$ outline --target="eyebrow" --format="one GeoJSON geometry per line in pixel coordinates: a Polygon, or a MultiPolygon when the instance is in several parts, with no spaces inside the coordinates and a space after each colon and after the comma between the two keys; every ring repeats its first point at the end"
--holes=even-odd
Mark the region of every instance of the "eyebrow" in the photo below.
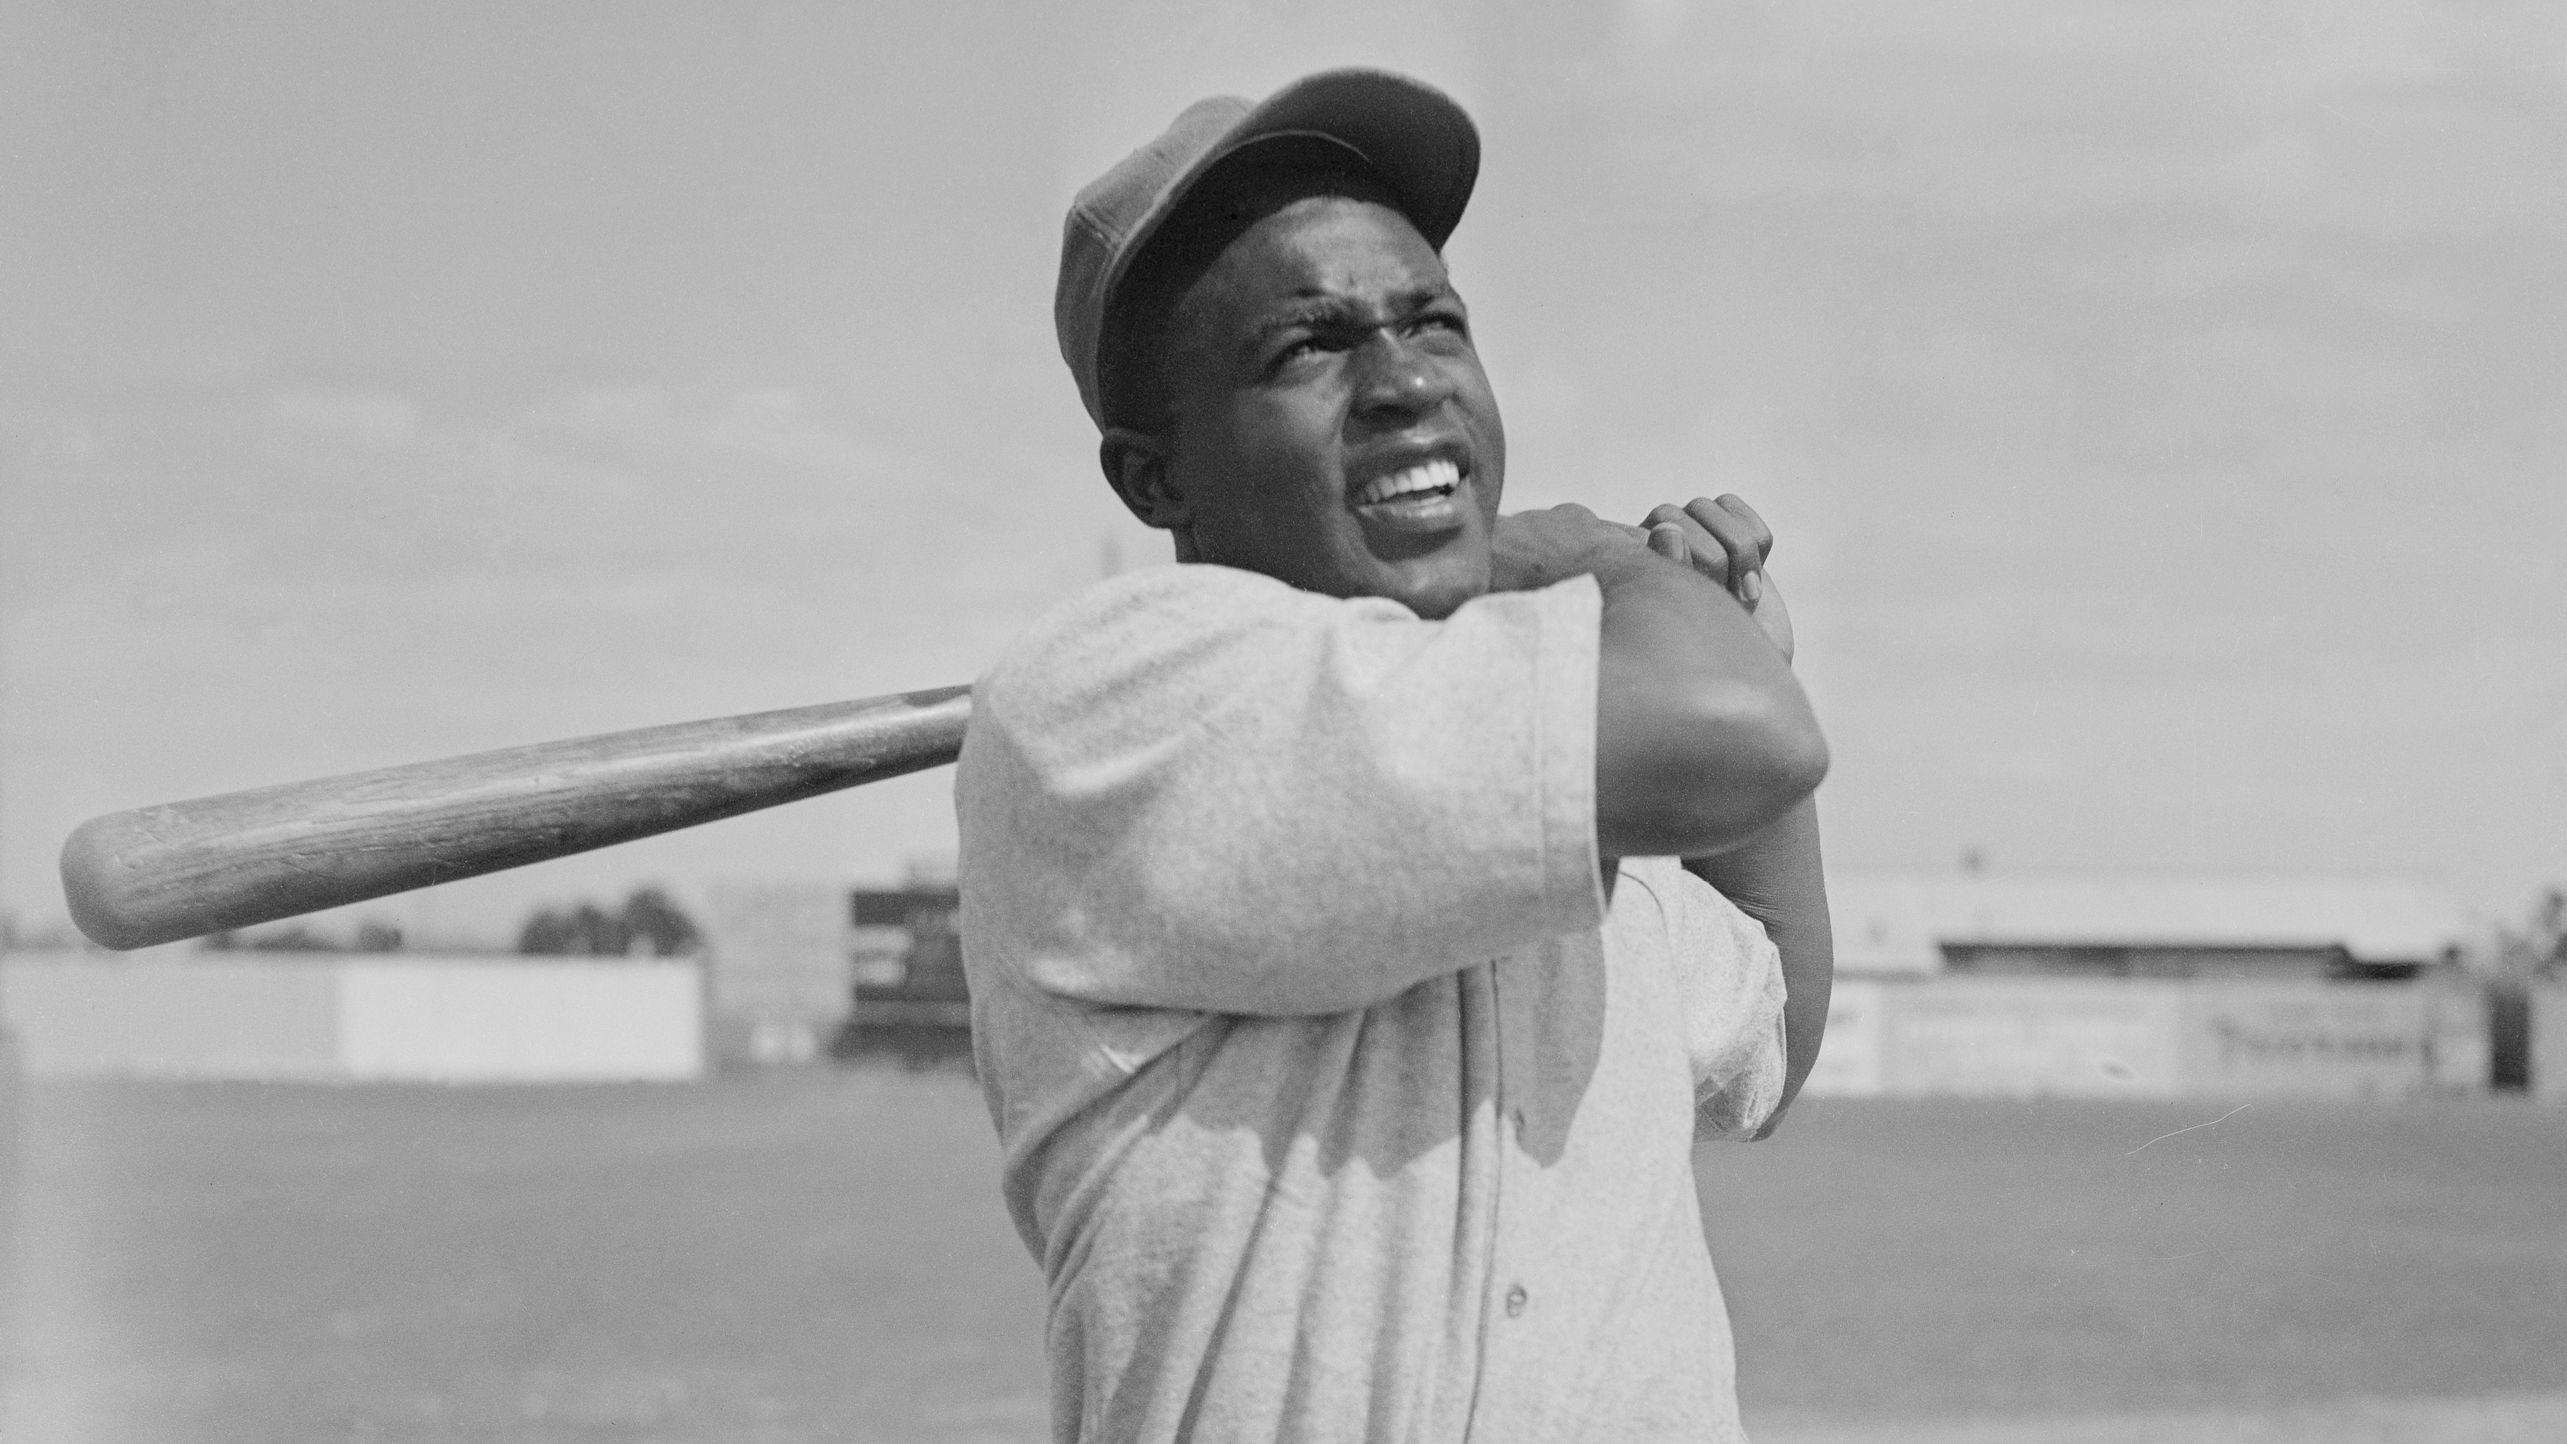
{"type": "MultiPolygon", "coordinates": [[[[1370,308],[1350,298],[1330,295],[1304,298],[1263,318],[1251,330],[1252,342],[1262,343],[1278,332],[1304,326],[1361,326],[1370,320],[1370,308]]],[[[1394,315],[1407,315],[1447,300],[1458,300],[1458,294],[1448,282],[1412,287],[1394,294],[1388,299],[1394,315]]]]}

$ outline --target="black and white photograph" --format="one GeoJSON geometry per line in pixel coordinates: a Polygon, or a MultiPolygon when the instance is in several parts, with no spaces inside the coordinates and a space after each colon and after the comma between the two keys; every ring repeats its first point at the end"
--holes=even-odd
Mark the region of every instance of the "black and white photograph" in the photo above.
{"type": "Polygon", "coordinates": [[[0,3],[0,1441],[51,1444],[2539,1444],[2567,1440],[2567,11],[2517,0],[1833,0],[406,3],[0,3]]]}

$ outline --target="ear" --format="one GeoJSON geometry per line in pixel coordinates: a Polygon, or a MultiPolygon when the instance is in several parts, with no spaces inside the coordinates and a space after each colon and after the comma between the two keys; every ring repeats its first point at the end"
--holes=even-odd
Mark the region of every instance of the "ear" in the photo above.
{"type": "Polygon", "coordinates": [[[1100,438],[1099,459],[1107,480],[1138,520],[1152,528],[1182,533],[1191,520],[1191,507],[1176,485],[1170,469],[1168,444],[1159,437],[1125,427],[1108,427],[1100,438]]]}

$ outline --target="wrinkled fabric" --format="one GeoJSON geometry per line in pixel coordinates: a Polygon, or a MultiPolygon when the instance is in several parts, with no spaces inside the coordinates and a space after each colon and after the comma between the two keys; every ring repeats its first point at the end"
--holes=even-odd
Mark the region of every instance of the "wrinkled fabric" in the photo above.
{"type": "Polygon", "coordinates": [[[1131,574],[1091,589],[1048,614],[980,681],[955,788],[961,832],[962,934],[980,1073],[1001,1142],[1007,1206],[1051,1286],[1047,1338],[1057,1441],[1717,1441],[1738,1439],[1731,1335],[1700,1221],[1689,1150],[1696,1137],[1748,1137],[1779,1102],[1783,1069],[1780,961],[1762,929],[1672,859],[1624,859],[1608,896],[1595,850],[1594,787],[1599,592],[1590,578],[1479,599],[1435,622],[1384,599],[1328,599],[1243,571],[1194,564],[1131,574]]]}

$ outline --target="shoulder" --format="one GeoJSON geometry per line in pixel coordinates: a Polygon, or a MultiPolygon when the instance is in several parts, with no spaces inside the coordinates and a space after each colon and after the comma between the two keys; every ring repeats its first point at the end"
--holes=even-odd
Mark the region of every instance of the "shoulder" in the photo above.
{"type": "Polygon", "coordinates": [[[1116,577],[1080,592],[1038,618],[975,684],[973,724],[963,748],[966,774],[982,770],[978,755],[1006,747],[1049,762],[1149,755],[1176,739],[1200,734],[1288,742],[1313,726],[1378,738],[1383,725],[1409,724],[1448,733],[1468,717],[1490,716],[1517,741],[1554,734],[1591,748],[1598,597],[1591,579],[1579,576],[1546,590],[1481,596],[1442,620],[1426,620],[1388,597],[1343,598],[1308,592],[1262,574],[1207,564],[1179,564],[1116,577]]]}
{"type": "Polygon", "coordinates": [[[1040,676],[1086,662],[1187,646],[1205,637],[1293,623],[1334,602],[1264,575],[1233,568],[1201,564],[1174,564],[1125,574],[1086,588],[1047,610],[1010,644],[985,680],[1003,687],[1013,680],[1040,676]]]}
{"type": "Polygon", "coordinates": [[[1036,770],[1150,749],[1225,697],[1239,698],[1258,675],[1274,673],[1279,641],[1314,626],[1313,610],[1334,605],[1330,599],[1299,591],[1275,579],[1234,568],[1182,563],[1126,574],[1086,588],[1040,615],[975,683],[973,719],[963,749],[963,780],[968,786],[1005,754],[1036,770]]]}
{"type": "Polygon", "coordinates": [[[1258,668],[1260,656],[1360,617],[1415,619],[1406,609],[1386,599],[1339,599],[1301,590],[1262,574],[1211,564],[1174,564],[1129,573],[1089,587],[1046,611],[1013,642],[975,686],[975,712],[999,721],[1062,706],[1077,709],[1173,687],[1217,685],[1221,674],[1258,668]]]}
{"type": "Polygon", "coordinates": [[[1308,604],[1330,601],[1263,574],[1220,565],[1179,563],[1143,568],[1086,587],[1043,612],[1009,649],[1009,659],[1030,659],[1062,645],[1076,646],[1091,638],[1137,628],[1159,631],[1235,624],[1243,620],[1307,610],[1308,604]]]}

